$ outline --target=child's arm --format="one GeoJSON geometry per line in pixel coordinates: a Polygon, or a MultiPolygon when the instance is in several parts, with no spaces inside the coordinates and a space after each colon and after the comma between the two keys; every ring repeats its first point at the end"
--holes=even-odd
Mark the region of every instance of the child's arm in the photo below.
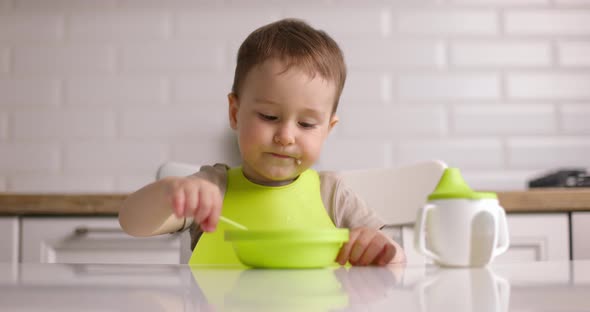
{"type": "Polygon", "coordinates": [[[213,231],[217,225],[222,203],[222,197],[219,187],[215,184],[201,177],[193,175],[188,177],[167,177],[146,186],[128,196],[119,211],[119,222],[124,231],[133,236],[149,236],[174,232],[181,229],[187,217],[192,217],[197,224],[205,231],[213,231]]]}
{"type": "Polygon", "coordinates": [[[337,173],[329,172],[321,172],[320,176],[323,200],[330,216],[337,226],[350,229],[350,235],[349,242],[343,245],[337,258],[337,262],[344,263],[348,261],[354,265],[366,265],[370,264],[379,265],[394,263],[405,262],[405,254],[401,246],[385,233],[379,230],[385,223],[377,216],[376,212],[372,209],[349,187],[345,184],[337,173]]]}

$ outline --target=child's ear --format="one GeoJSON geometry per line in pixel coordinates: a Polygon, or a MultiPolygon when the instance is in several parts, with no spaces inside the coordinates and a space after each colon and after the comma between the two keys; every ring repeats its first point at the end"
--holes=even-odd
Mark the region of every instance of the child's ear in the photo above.
{"type": "Polygon", "coordinates": [[[239,108],[239,102],[236,94],[232,92],[228,94],[228,98],[229,108],[228,112],[229,114],[230,127],[234,130],[237,130],[237,115],[239,108]]]}
{"type": "Polygon", "coordinates": [[[329,127],[329,133],[331,132],[334,127],[339,121],[339,120],[338,116],[334,115],[330,118],[329,127]]]}

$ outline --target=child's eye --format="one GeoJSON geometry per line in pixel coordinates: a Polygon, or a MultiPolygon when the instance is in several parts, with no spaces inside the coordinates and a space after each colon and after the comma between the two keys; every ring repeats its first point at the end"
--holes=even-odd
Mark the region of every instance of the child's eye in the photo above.
{"type": "Polygon", "coordinates": [[[259,116],[264,120],[270,121],[274,121],[278,119],[278,117],[270,115],[267,115],[262,113],[258,113],[259,116]]]}
{"type": "Polygon", "coordinates": [[[304,128],[308,129],[315,128],[316,125],[311,123],[303,122],[299,122],[299,125],[304,128]]]}

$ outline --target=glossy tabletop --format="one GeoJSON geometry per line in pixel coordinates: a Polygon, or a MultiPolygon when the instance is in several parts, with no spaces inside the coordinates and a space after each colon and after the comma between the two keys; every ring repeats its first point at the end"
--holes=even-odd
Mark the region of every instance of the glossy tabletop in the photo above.
{"type": "Polygon", "coordinates": [[[436,266],[342,267],[312,270],[245,270],[234,268],[190,267],[186,265],[118,265],[96,264],[20,264],[0,263],[0,311],[263,311],[590,311],[590,261],[568,262],[541,262],[518,264],[492,264],[486,268],[458,269],[440,268],[436,266]]]}

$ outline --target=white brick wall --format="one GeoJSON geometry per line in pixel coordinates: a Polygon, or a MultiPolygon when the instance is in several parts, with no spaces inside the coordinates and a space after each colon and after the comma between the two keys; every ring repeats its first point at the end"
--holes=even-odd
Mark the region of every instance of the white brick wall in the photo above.
{"type": "Polygon", "coordinates": [[[50,78],[42,79],[35,77],[6,77],[0,79],[0,108],[15,108],[35,107],[39,108],[60,106],[60,100],[61,86],[59,80],[50,78]]]}
{"type": "Polygon", "coordinates": [[[1,46],[1,43],[0,46],[0,75],[3,75],[8,73],[10,64],[9,57],[9,52],[8,48],[4,47],[1,46]]]}
{"type": "Polygon", "coordinates": [[[572,135],[581,134],[590,134],[590,103],[586,103],[584,104],[565,104],[561,109],[560,121],[564,133],[572,135]]]}
{"type": "Polygon", "coordinates": [[[52,77],[56,75],[62,76],[73,75],[85,75],[108,74],[114,72],[114,51],[112,47],[106,44],[59,43],[55,42],[44,44],[36,42],[28,44],[26,43],[13,47],[11,70],[15,76],[21,76],[34,77],[43,76],[52,77]]]}
{"type": "Polygon", "coordinates": [[[84,174],[104,174],[108,171],[114,175],[123,174],[132,174],[144,175],[149,171],[155,171],[162,162],[169,158],[170,154],[168,146],[164,143],[138,142],[129,143],[129,142],[97,140],[93,141],[87,140],[84,142],[75,142],[69,143],[64,147],[63,163],[63,171],[66,173],[86,175],[84,174]]]}
{"type": "Polygon", "coordinates": [[[467,170],[499,170],[505,167],[504,154],[504,149],[500,139],[480,138],[475,139],[451,139],[441,140],[427,139],[405,140],[400,143],[397,152],[396,158],[402,164],[408,164],[420,160],[437,159],[441,159],[451,166],[467,170]]]}
{"type": "Polygon", "coordinates": [[[530,10],[516,10],[513,12],[508,11],[505,15],[505,29],[508,34],[521,35],[538,35],[543,36],[554,35],[558,36],[577,35],[590,35],[590,25],[587,20],[590,20],[590,11],[577,9],[563,9],[559,10],[553,9],[532,9],[530,10]]]}
{"type": "Polygon", "coordinates": [[[176,77],[171,83],[171,93],[172,101],[176,103],[180,103],[192,106],[195,103],[212,107],[219,106],[226,108],[226,99],[233,82],[233,74],[215,73],[211,72],[206,74],[202,73],[197,73],[193,75],[176,77]],[[199,86],[198,88],[194,86],[199,86]]]}
{"type": "Polygon", "coordinates": [[[392,164],[392,152],[393,148],[391,144],[388,140],[368,138],[360,139],[340,139],[332,136],[327,142],[324,148],[322,157],[316,167],[320,169],[324,168],[330,170],[350,170],[368,168],[390,167],[392,164]]]}
{"type": "Polygon", "coordinates": [[[104,109],[122,107],[138,107],[142,108],[151,107],[160,107],[166,105],[169,95],[169,84],[168,79],[161,77],[148,77],[140,75],[124,75],[126,76],[110,77],[106,80],[105,77],[79,77],[66,79],[63,88],[64,93],[63,106],[72,106],[80,108],[100,108],[104,109]]]}
{"type": "Polygon", "coordinates": [[[107,12],[100,14],[94,11],[89,11],[70,16],[66,24],[66,37],[74,41],[88,41],[92,42],[101,41],[111,42],[114,41],[121,42],[145,40],[159,40],[169,38],[171,34],[170,17],[168,13],[155,11],[133,10],[118,10],[115,12],[107,12]]]}
{"type": "Polygon", "coordinates": [[[111,139],[115,138],[115,117],[113,113],[97,109],[72,110],[52,111],[48,110],[26,111],[17,111],[12,114],[12,123],[11,134],[14,139],[20,141],[30,140],[33,141],[62,141],[81,140],[111,139]],[[76,132],[71,130],[76,128],[76,132]]]}
{"type": "Polygon", "coordinates": [[[448,100],[481,100],[498,99],[500,95],[500,82],[499,75],[494,73],[481,73],[477,72],[469,73],[454,73],[443,72],[434,74],[408,74],[404,75],[398,79],[398,87],[399,97],[404,100],[426,100],[434,102],[448,100]]]}
{"type": "Polygon", "coordinates": [[[546,99],[550,100],[557,99],[585,99],[590,98],[590,72],[584,72],[566,73],[561,71],[557,71],[553,73],[528,73],[516,72],[507,76],[507,91],[509,97],[531,99],[546,99]]]}
{"type": "Polygon", "coordinates": [[[178,41],[176,40],[172,41],[141,43],[129,43],[121,47],[119,60],[120,70],[127,73],[150,75],[158,74],[162,75],[174,73],[180,74],[185,73],[205,72],[219,70],[223,65],[225,59],[222,47],[222,43],[215,40],[195,40],[178,41]]]}
{"type": "Polygon", "coordinates": [[[117,191],[114,186],[113,180],[113,176],[99,176],[95,175],[85,176],[81,175],[71,176],[64,174],[22,174],[10,179],[10,188],[18,190],[20,192],[29,192],[33,193],[40,192],[52,192],[61,193],[65,191],[76,193],[95,192],[113,192],[117,191]]]}
{"type": "Polygon", "coordinates": [[[184,40],[191,41],[200,38],[232,38],[235,40],[243,39],[250,33],[250,29],[255,29],[261,25],[266,24],[280,18],[279,8],[270,9],[260,8],[239,7],[239,8],[221,6],[220,8],[213,8],[206,10],[199,8],[191,10],[185,10],[175,13],[173,22],[175,35],[184,40]],[[232,21],[239,21],[240,29],[237,29],[232,21]],[[212,36],[213,32],[217,36],[212,36]]]}
{"type": "Polygon", "coordinates": [[[571,167],[588,167],[588,153],[590,153],[590,141],[588,138],[568,137],[552,137],[538,138],[524,137],[522,138],[508,139],[507,146],[509,152],[508,167],[516,169],[533,169],[551,167],[566,164],[571,167]]]}
{"type": "Polygon", "coordinates": [[[89,0],[53,0],[49,1],[27,0],[12,0],[14,8],[28,10],[56,10],[70,12],[76,12],[107,8],[115,8],[116,0],[105,0],[101,1],[89,0]]]}
{"type": "Polygon", "coordinates": [[[378,138],[382,139],[401,138],[409,136],[421,137],[426,136],[434,137],[441,136],[446,133],[447,128],[445,111],[442,107],[433,105],[410,107],[386,109],[380,108],[349,108],[352,105],[348,105],[349,107],[343,107],[340,114],[341,122],[338,134],[340,136],[360,139],[365,138],[378,138]]]}
{"type": "Polygon", "coordinates": [[[556,115],[553,105],[549,104],[535,104],[519,105],[515,104],[501,105],[458,105],[453,108],[453,133],[462,136],[476,136],[491,135],[495,136],[514,135],[550,135],[556,133],[556,115]]]}
{"type": "Polygon", "coordinates": [[[340,99],[339,106],[345,109],[354,105],[353,103],[362,101],[365,107],[381,108],[385,105],[391,105],[393,83],[391,75],[383,73],[368,71],[363,72],[359,71],[353,71],[347,74],[346,86],[344,89],[340,99]]]}
{"type": "Polygon", "coordinates": [[[396,14],[397,20],[396,27],[402,33],[410,34],[427,35],[488,35],[498,33],[498,17],[495,11],[490,9],[451,9],[443,8],[436,11],[428,11],[421,8],[416,10],[402,11],[396,14]]]}
{"type": "MultiPolygon", "coordinates": [[[[463,4],[476,5],[517,5],[540,4],[548,4],[551,0],[450,0],[450,2],[459,4],[459,3],[463,4]]],[[[575,1],[577,0],[572,0],[575,1]]]]}
{"type": "Polygon", "coordinates": [[[7,135],[8,123],[8,119],[7,114],[3,113],[1,113],[0,116],[0,142],[6,140],[7,135]]]}
{"type": "Polygon", "coordinates": [[[389,33],[391,29],[391,22],[390,12],[377,7],[369,6],[365,8],[361,7],[353,7],[335,6],[331,5],[310,10],[309,6],[305,5],[297,8],[291,8],[287,7],[283,11],[282,17],[296,17],[304,19],[318,28],[323,29],[330,34],[336,39],[345,37],[368,38],[366,37],[380,38],[389,33]]]}
{"type": "Polygon", "coordinates": [[[412,40],[388,41],[381,39],[352,39],[344,41],[341,45],[342,49],[346,51],[346,56],[347,64],[353,71],[357,69],[379,71],[379,70],[401,68],[438,68],[444,66],[446,61],[444,45],[440,42],[433,40],[412,40]],[[367,51],[372,51],[370,57],[366,56],[367,51]]]}
{"type": "Polygon", "coordinates": [[[329,32],[342,46],[350,71],[339,109],[341,121],[328,141],[317,168],[340,169],[397,166],[425,159],[439,158],[463,170],[466,178],[475,188],[492,190],[525,188],[527,179],[555,167],[590,166],[590,31],[590,0],[443,0],[303,1],[277,1],[195,0],[0,0],[0,191],[23,192],[129,192],[152,180],[158,166],[168,159],[204,164],[220,162],[238,164],[235,139],[227,124],[227,93],[232,85],[236,49],[247,34],[258,26],[283,17],[300,17],[329,32]]]}
{"type": "Polygon", "coordinates": [[[55,13],[31,12],[19,12],[10,14],[6,9],[4,12],[0,12],[0,40],[4,40],[17,42],[55,41],[63,37],[64,21],[63,17],[55,13]]]}
{"type": "Polygon", "coordinates": [[[461,67],[487,67],[491,68],[503,66],[526,67],[538,67],[549,66],[551,63],[550,43],[542,42],[518,42],[481,40],[473,41],[456,42],[451,45],[451,56],[452,64],[461,67]]]}
{"type": "Polygon", "coordinates": [[[0,9],[8,9],[11,1],[9,0],[0,0],[0,9]]]}
{"type": "Polygon", "coordinates": [[[227,113],[221,105],[204,112],[200,109],[192,107],[176,107],[172,108],[146,111],[140,109],[131,111],[132,110],[121,112],[121,128],[120,135],[124,138],[134,138],[138,139],[155,138],[167,138],[171,140],[175,138],[214,138],[219,137],[219,131],[211,131],[214,129],[223,129],[228,126],[227,113]],[[200,128],[200,131],[195,131],[195,127],[200,128]]]}
{"type": "Polygon", "coordinates": [[[559,43],[559,49],[560,53],[559,57],[559,61],[561,65],[569,67],[586,67],[590,66],[590,57],[587,56],[590,55],[590,42],[579,41],[569,42],[568,41],[559,43]]]}
{"type": "Polygon", "coordinates": [[[0,169],[3,175],[17,175],[21,173],[37,173],[41,174],[54,173],[60,169],[62,156],[60,152],[59,145],[47,143],[29,143],[27,142],[19,143],[4,142],[0,144],[0,169]]]}

